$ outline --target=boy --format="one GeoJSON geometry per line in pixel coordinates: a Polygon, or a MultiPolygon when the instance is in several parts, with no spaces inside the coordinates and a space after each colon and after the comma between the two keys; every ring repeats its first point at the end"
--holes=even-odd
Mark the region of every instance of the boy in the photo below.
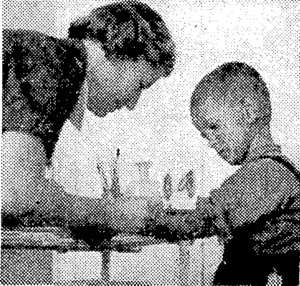
{"type": "Polygon", "coordinates": [[[203,78],[197,86],[192,96],[190,109],[193,123],[203,136],[222,158],[232,165],[241,165],[240,169],[225,181],[218,190],[212,191],[209,198],[199,198],[196,211],[176,212],[171,213],[166,211],[158,215],[154,221],[148,226],[148,230],[158,237],[170,240],[198,238],[208,236],[217,235],[224,244],[224,253],[223,260],[218,269],[214,279],[214,285],[266,285],[269,274],[275,271],[281,277],[283,285],[298,285],[299,281],[300,221],[300,175],[286,157],[281,154],[280,147],[274,144],[270,133],[271,106],[269,93],[265,83],[255,69],[244,63],[233,62],[222,65],[203,78]]]}

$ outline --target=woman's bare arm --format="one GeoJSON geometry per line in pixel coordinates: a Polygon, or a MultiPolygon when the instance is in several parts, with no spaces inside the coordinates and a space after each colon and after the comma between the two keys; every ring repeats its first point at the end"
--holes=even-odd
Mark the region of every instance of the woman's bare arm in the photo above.
{"type": "Polygon", "coordinates": [[[39,191],[46,164],[46,155],[43,145],[39,139],[27,134],[13,131],[14,132],[6,132],[2,135],[1,158],[2,167],[1,170],[1,179],[2,213],[6,213],[16,215],[32,210],[39,198],[41,192],[39,191]]]}
{"type": "Polygon", "coordinates": [[[2,148],[1,146],[2,158],[1,178],[2,184],[1,190],[2,202],[2,206],[1,210],[3,214],[18,215],[33,211],[41,216],[50,217],[54,216],[59,217],[66,223],[71,225],[96,224],[104,224],[105,218],[105,205],[103,200],[77,196],[69,194],[53,180],[48,180],[43,176],[46,168],[46,154],[43,146],[41,142],[38,138],[25,133],[15,132],[5,132],[2,136],[2,148]]]}
{"type": "Polygon", "coordinates": [[[43,145],[39,139],[28,134],[16,132],[5,132],[2,136],[2,192],[2,205],[1,210],[2,214],[6,214],[17,215],[32,211],[39,217],[50,218],[57,218],[69,227],[96,226],[104,228],[112,228],[118,231],[122,231],[134,233],[143,227],[144,219],[147,215],[147,206],[144,201],[140,201],[137,199],[114,198],[108,193],[104,195],[101,199],[97,199],[73,195],[66,192],[53,180],[49,180],[45,179],[44,174],[46,166],[46,155],[43,145]]]}

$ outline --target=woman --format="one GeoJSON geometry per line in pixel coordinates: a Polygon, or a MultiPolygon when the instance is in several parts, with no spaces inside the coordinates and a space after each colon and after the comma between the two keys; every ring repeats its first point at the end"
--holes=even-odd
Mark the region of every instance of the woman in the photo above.
{"type": "MultiPolygon", "coordinates": [[[[4,218],[20,217],[32,214],[33,226],[40,222],[40,218],[47,223],[55,218],[72,226],[81,225],[101,225],[112,226],[118,230],[126,228],[133,231],[134,227],[121,224],[120,219],[123,204],[122,199],[115,200],[104,198],[100,200],[70,195],[52,182],[47,181],[44,177],[45,166],[50,163],[52,154],[64,122],[68,119],[80,130],[84,112],[86,107],[96,115],[102,117],[125,106],[130,110],[134,108],[143,90],[155,83],[158,79],[169,75],[174,65],[174,45],[168,30],[160,16],[148,6],[139,2],[123,2],[108,5],[95,9],[86,17],[79,19],[71,24],[68,39],[57,39],[37,32],[20,30],[14,31],[8,30],[3,33],[3,109],[2,144],[2,214],[4,218]]],[[[136,227],[141,226],[136,220],[136,227]]]]}

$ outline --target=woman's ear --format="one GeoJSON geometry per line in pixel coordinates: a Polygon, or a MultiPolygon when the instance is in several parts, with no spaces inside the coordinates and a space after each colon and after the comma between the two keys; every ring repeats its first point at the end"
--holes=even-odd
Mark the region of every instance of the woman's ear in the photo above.
{"type": "Polygon", "coordinates": [[[100,42],[98,42],[94,40],[84,39],[83,42],[85,46],[87,52],[88,62],[88,68],[92,65],[98,64],[97,63],[101,60],[102,62],[105,57],[105,55],[101,45],[100,42]]]}

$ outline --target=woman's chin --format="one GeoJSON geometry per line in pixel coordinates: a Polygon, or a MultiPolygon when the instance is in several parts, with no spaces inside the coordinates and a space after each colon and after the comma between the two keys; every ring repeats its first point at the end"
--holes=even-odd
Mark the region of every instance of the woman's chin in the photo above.
{"type": "Polygon", "coordinates": [[[132,111],[135,109],[135,106],[130,106],[126,105],[127,110],[132,111]]]}
{"type": "Polygon", "coordinates": [[[113,105],[100,109],[89,109],[89,111],[91,111],[95,116],[100,117],[105,117],[107,114],[112,113],[116,111],[120,110],[124,107],[122,106],[113,105]]]}
{"type": "Polygon", "coordinates": [[[97,117],[105,117],[109,112],[109,111],[102,109],[101,110],[95,109],[89,109],[91,108],[87,109],[94,115],[97,117]]]}

